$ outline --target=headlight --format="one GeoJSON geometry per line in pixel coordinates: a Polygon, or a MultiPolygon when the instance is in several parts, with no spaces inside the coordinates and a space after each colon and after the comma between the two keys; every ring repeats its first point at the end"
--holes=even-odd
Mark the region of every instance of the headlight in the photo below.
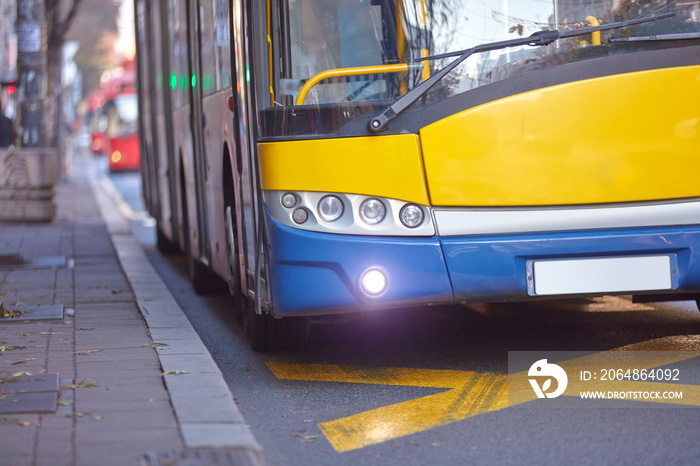
{"type": "Polygon", "coordinates": [[[388,276],[385,270],[379,267],[373,267],[366,270],[360,277],[360,285],[363,292],[372,297],[378,297],[382,295],[387,291],[389,283],[388,276]]]}
{"type": "Polygon", "coordinates": [[[409,228],[415,228],[419,226],[423,221],[424,216],[423,211],[418,205],[412,204],[408,204],[402,208],[400,212],[400,219],[403,225],[409,228]]]}
{"type": "Polygon", "coordinates": [[[380,200],[376,199],[367,199],[360,205],[359,214],[362,220],[369,225],[377,225],[386,217],[386,208],[380,200]]]}
{"type": "Polygon", "coordinates": [[[292,214],[292,218],[294,222],[298,224],[302,224],[306,222],[308,218],[308,214],[306,210],[303,208],[297,208],[292,214]]]}
{"type": "Polygon", "coordinates": [[[284,207],[289,208],[290,208],[294,207],[297,203],[297,197],[295,194],[291,193],[285,193],[281,198],[281,202],[284,207]]]}
{"type": "Polygon", "coordinates": [[[327,222],[332,222],[338,219],[342,216],[344,209],[342,201],[337,196],[329,195],[322,198],[319,202],[317,208],[320,218],[327,222]]]}

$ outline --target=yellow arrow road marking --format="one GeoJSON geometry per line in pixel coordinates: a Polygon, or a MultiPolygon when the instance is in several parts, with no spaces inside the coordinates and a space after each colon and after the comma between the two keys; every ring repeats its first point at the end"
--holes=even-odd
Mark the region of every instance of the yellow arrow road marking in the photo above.
{"type": "Polygon", "coordinates": [[[401,386],[412,386],[450,389],[443,392],[375,409],[340,419],[319,424],[322,431],[337,452],[343,452],[356,449],[430,429],[476,415],[507,407],[507,375],[463,371],[395,368],[365,368],[331,365],[309,365],[274,363],[266,363],[278,379],[335,382],[362,383],[401,386]]]}
{"type": "MultiPolygon", "coordinates": [[[[443,392],[371,410],[336,420],[320,423],[319,427],[336,451],[345,452],[394,439],[489,412],[537,399],[527,380],[527,371],[509,375],[465,371],[399,368],[368,368],[320,364],[291,364],[268,362],[268,366],[278,379],[326,382],[338,382],[438,388],[445,388],[443,392]]],[[[556,363],[571,374],[594,367],[603,368],[611,367],[611,356],[616,368],[649,369],[700,356],[700,336],[665,337],[556,363]],[[633,358],[626,362],[624,357],[615,358],[616,353],[623,357],[626,351],[656,351],[656,353],[644,354],[644,359],[633,358]]],[[[685,399],[653,400],[635,400],[700,406],[700,386],[643,382],[615,381],[615,390],[683,391],[685,399]]],[[[571,380],[565,395],[579,397],[579,390],[596,391],[610,386],[610,382],[589,382],[585,384],[577,380],[571,380]]]]}

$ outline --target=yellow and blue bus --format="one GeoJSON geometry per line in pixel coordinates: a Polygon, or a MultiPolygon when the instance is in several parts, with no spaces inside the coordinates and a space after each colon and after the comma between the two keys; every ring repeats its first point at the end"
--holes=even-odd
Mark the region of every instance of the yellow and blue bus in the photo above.
{"type": "Polygon", "coordinates": [[[142,169],[146,204],[157,222],[158,247],[165,252],[180,250],[188,255],[194,290],[208,293],[221,277],[237,300],[237,309],[252,347],[258,350],[302,346],[308,337],[310,316],[444,303],[515,301],[632,293],[650,299],[694,299],[700,295],[700,152],[700,1],[688,0],[135,0],[141,111],[142,169]]]}

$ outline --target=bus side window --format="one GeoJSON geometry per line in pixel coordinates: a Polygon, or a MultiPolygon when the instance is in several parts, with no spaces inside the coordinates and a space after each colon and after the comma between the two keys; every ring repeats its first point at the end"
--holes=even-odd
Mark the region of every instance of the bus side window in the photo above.
{"type": "Polygon", "coordinates": [[[229,28],[229,9],[227,0],[216,0],[215,7],[215,16],[216,40],[218,83],[217,89],[222,89],[231,85],[230,37],[229,28]]]}

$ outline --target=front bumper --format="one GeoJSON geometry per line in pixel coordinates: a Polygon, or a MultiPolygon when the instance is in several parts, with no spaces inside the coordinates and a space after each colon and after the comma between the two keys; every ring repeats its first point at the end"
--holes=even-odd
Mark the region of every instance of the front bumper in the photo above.
{"type": "Polygon", "coordinates": [[[414,238],[374,237],[331,234],[305,231],[281,225],[266,212],[266,219],[269,236],[270,267],[269,274],[274,314],[298,313],[315,314],[357,311],[375,308],[462,302],[522,301],[533,299],[528,290],[528,265],[532,260],[666,255],[672,256],[675,269],[672,293],[700,293],[700,226],[515,235],[414,238]],[[375,299],[361,292],[359,277],[371,267],[379,267],[386,271],[389,281],[387,293],[375,299]]]}

